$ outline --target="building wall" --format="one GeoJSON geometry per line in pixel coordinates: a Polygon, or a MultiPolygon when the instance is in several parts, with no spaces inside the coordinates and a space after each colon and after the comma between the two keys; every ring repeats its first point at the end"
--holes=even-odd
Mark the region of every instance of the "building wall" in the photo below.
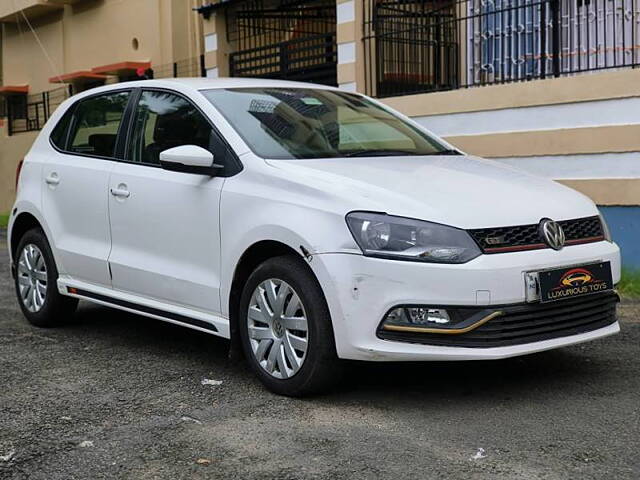
{"type": "MultiPolygon", "coordinates": [[[[177,61],[199,57],[203,48],[202,19],[191,9],[202,4],[202,0],[84,0],[60,9],[47,10],[46,14],[28,20],[36,33],[34,34],[19,13],[13,16],[21,21],[0,24],[2,31],[2,85],[28,85],[30,95],[59,88],[64,85],[48,83],[51,77],[126,61],[151,62],[152,67],[167,65],[177,61]]],[[[38,132],[21,133],[8,136],[5,120],[0,132],[0,213],[8,212],[16,195],[14,189],[15,169],[17,164],[26,154],[38,132]]],[[[6,12],[9,6],[1,4],[0,13],[6,12]]]]}
{"type": "Polygon", "coordinates": [[[553,79],[385,99],[387,104],[402,111],[464,151],[482,156],[562,182],[585,193],[600,205],[640,205],[640,70],[622,70],[564,78],[553,79]]]}
{"type": "Polygon", "coordinates": [[[44,91],[53,87],[48,81],[49,77],[124,61],[148,61],[157,66],[196,56],[201,53],[202,37],[199,29],[200,19],[191,9],[201,2],[194,0],[96,0],[77,3],[30,20],[43,47],[25,22],[3,24],[4,85],[28,84],[32,93],[44,91]]]}
{"type": "MultiPolygon", "coordinates": [[[[51,89],[48,79],[55,74],[47,58],[42,52],[35,37],[27,29],[26,23],[22,22],[18,24],[3,24],[3,85],[29,85],[30,91],[39,92],[51,89]]],[[[53,64],[58,66],[59,72],[63,74],[63,32],[62,15],[56,12],[47,17],[34,20],[33,24],[53,64]]]]}
{"type": "Polygon", "coordinates": [[[8,137],[6,131],[6,122],[0,129],[0,213],[4,213],[9,212],[14,201],[15,195],[15,176],[18,163],[25,156],[36,137],[38,132],[30,132],[8,137]]]}

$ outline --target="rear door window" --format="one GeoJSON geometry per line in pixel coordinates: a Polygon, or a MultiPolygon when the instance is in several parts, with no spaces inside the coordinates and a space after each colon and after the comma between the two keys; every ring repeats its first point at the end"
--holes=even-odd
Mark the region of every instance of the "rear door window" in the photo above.
{"type": "Polygon", "coordinates": [[[65,113],[61,120],[57,123],[52,132],[50,137],[51,141],[55,146],[61,150],[65,150],[67,145],[68,131],[73,115],[73,106],[65,113]]]}
{"type": "Polygon", "coordinates": [[[79,154],[102,157],[114,157],[119,129],[122,122],[129,98],[130,92],[118,92],[89,98],[80,102],[77,106],[75,112],[75,120],[70,137],[68,151],[79,154]]]}

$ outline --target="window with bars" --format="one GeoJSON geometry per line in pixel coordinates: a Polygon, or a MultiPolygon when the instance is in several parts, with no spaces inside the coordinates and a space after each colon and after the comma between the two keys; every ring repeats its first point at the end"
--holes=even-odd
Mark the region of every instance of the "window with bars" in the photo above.
{"type": "Polygon", "coordinates": [[[227,35],[232,51],[230,55],[230,76],[275,78],[336,85],[337,69],[336,26],[336,0],[251,0],[229,6],[226,10],[227,35]]]}
{"type": "Polygon", "coordinates": [[[369,0],[365,5],[365,28],[366,76],[368,93],[380,96],[398,95],[567,75],[605,69],[637,66],[640,62],[640,36],[638,25],[640,18],[640,0],[469,0],[457,1],[425,0],[369,0]]]}

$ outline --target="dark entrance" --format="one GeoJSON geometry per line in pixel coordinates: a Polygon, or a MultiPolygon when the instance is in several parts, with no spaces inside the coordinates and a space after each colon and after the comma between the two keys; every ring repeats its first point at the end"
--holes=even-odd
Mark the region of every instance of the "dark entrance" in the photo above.
{"type": "Polygon", "coordinates": [[[234,52],[230,56],[230,75],[236,77],[258,77],[301,81],[332,85],[337,85],[336,14],[336,0],[275,0],[251,0],[230,5],[226,13],[228,38],[234,52]]]}
{"type": "Polygon", "coordinates": [[[456,88],[458,83],[459,54],[458,29],[456,18],[456,3],[452,0],[369,0],[365,7],[365,49],[366,53],[368,93],[382,97],[456,88]]]}

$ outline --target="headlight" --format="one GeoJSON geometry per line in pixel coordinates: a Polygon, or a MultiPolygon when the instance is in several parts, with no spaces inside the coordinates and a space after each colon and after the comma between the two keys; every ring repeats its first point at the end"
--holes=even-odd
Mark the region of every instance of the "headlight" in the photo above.
{"type": "Polygon", "coordinates": [[[608,226],[602,214],[599,214],[600,220],[602,226],[603,234],[605,238],[606,241],[612,242],[612,239],[610,231],[608,226]]]}
{"type": "Polygon", "coordinates": [[[465,263],[477,257],[482,252],[466,231],[456,228],[424,221],[368,212],[351,212],[346,218],[348,226],[355,240],[365,255],[386,258],[419,261],[435,263],[465,263]]]}

